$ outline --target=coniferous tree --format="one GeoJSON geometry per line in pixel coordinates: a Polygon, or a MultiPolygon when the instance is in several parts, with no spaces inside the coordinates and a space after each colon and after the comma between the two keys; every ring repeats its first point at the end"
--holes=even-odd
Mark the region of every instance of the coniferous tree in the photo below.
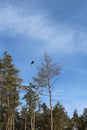
{"type": "Polygon", "coordinates": [[[16,109],[19,104],[19,95],[18,88],[22,80],[19,78],[18,73],[19,75],[19,70],[14,67],[14,64],[12,64],[13,59],[12,58],[8,53],[9,52],[4,52],[4,56],[1,60],[0,58],[0,91],[1,89],[0,94],[0,104],[2,109],[4,106],[5,112],[5,114],[4,112],[6,119],[4,120],[6,120],[5,124],[6,128],[6,130],[14,130],[15,128],[15,115],[16,109]]]}
{"type": "Polygon", "coordinates": [[[85,129],[87,129],[87,108],[84,108],[83,115],[83,120],[85,129]]]}
{"type": "Polygon", "coordinates": [[[66,109],[62,106],[64,105],[59,104],[61,103],[59,101],[54,107],[53,111],[54,123],[54,130],[62,130],[67,127],[67,122],[68,118],[67,113],[65,110],[66,109]]]}
{"type": "Polygon", "coordinates": [[[78,116],[77,110],[76,108],[73,113],[72,122],[73,120],[73,127],[76,129],[78,129],[78,122],[77,124],[78,120],[79,117],[78,116]]]}
{"type": "Polygon", "coordinates": [[[30,84],[27,88],[27,92],[24,96],[24,98],[26,101],[28,109],[28,112],[30,116],[30,121],[31,123],[30,122],[31,128],[31,130],[35,130],[35,118],[37,105],[39,100],[38,93],[37,94],[35,86],[31,83],[30,84]]]}
{"type": "Polygon", "coordinates": [[[30,117],[26,106],[23,106],[20,112],[20,123],[19,121],[20,130],[25,130],[30,129],[30,117]]]}
{"type": "Polygon", "coordinates": [[[50,129],[50,111],[46,104],[47,103],[43,103],[42,105],[41,103],[41,111],[40,112],[36,114],[36,128],[39,130],[46,130],[50,129]]]}

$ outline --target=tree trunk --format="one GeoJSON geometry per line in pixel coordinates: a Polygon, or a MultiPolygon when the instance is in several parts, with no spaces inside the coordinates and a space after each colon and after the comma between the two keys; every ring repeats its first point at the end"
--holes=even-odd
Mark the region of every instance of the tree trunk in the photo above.
{"type": "Polygon", "coordinates": [[[10,121],[10,113],[9,106],[10,108],[9,103],[9,95],[7,98],[7,121],[6,126],[6,130],[10,130],[10,123],[9,125],[10,121]]]}
{"type": "Polygon", "coordinates": [[[50,85],[49,78],[48,81],[48,86],[49,92],[50,104],[50,108],[51,120],[51,130],[53,130],[53,117],[52,104],[52,94],[50,85]]]}
{"type": "Polygon", "coordinates": [[[7,108],[8,106],[7,111],[8,112],[7,117],[6,130],[14,130],[15,128],[15,124],[14,122],[15,114],[13,110],[13,114],[10,108],[10,107],[9,103],[10,105],[9,95],[7,98],[7,108]]]}
{"type": "Polygon", "coordinates": [[[25,121],[25,126],[24,130],[26,130],[26,118],[25,121]]]}
{"type": "Polygon", "coordinates": [[[31,130],[35,130],[35,111],[32,115],[31,113],[31,130]]]}
{"type": "Polygon", "coordinates": [[[15,111],[12,115],[12,130],[15,130],[15,111]]]}
{"type": "Polygon", "coordinates": [[[50,94],[50,106],[51,118],[51,130],[53,130],[53,117],[52,104],[52,97],[51,90],[49,94],[50,94]]]}

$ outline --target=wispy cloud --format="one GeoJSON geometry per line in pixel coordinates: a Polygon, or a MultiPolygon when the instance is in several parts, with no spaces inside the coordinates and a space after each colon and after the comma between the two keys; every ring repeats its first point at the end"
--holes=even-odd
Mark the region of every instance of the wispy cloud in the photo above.
{"type": "Polygon", "coordinates": [[[55,94],[53,96],[53,103],[55,107],[55,103],[58,101],[60,101],[61,105],[62,103],[63,105],[64,106],[66,111],[67,111],[69,116],[72,117],[74,110],[77,109],[78,113],[78,114],[82,114],[85,107],[86,108],[87,107],[86,94],[85,90],[83,91],[84,90],[79,90],[75,88],[73,89],[69,90],[71,89],[65,90],[66,89],[62,90],[55,90],[55,94]]]}
{"type": "Polygon", "coordinates": [[[61,51],[66,53],[66,52],[70,53],[73,52],[77,52],[81,51],[83,52],[87,52],[87,43],[86,45],[87,40],[85,32],[81,32],[74,29],[68,27],[64,25],[59,24],[59,22],[56,26],[55,23],[51,22],[48,17],[50,16],[47,16],[43,13],[39,13],[34,11],[26,15],[27,14],[22,12],[25,10],[21,11],[20,12],[21,8],[15,7],[12,6],[8,4],[8,5],[3,6],[1,7],[0,5],[0,33],[5,32],[6,34],[6,32],[11,35],[16,35],[20,34],[25,36],[26,37],[30,37],[34,39],[38,39],[45,43],[44,44],[42,47],[42,48],[47,49],[54,52],[55,51],[61,51]]]}
{"type": "Polygon", "coordinates": [[[81,114],[79,115],[83,114],[84,107],[85,108],[87,108],[87,104],[86,100],[79,100],[77,101],[76,99],[75,101],[67,102],[65,106],[67,106],[65,108],[68,113],[68,114],[71,118],[73,115],[74,110],[77,109],[78,114],[81,114]]]}
{"type": "Polygon", "coordinates": [[[76,68],[65,67],[63,68],[67,71],[74,71],[72,72],[77,73],[81,75],[87,75],[87,70],[86,72],[84,67],[82,68],[81,69],[76,67],[76,68]]]}

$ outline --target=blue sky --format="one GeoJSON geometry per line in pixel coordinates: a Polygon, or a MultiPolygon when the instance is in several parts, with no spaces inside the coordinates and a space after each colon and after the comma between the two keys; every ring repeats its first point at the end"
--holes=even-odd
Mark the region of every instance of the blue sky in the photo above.
{"type": "MultiPolygon", "coordinates": [[[[20,70],[20,77],[24,79],[24,83],[27,84],[31,82],[32,82],[32,77],[37,75],[37,71],[36,67],[39,66],[43,58],[44,51],[48,51],[47,52],[53,60],[53,62],[57,62],[62,66],[63,66],[60,77],[58,81],[55,85],[55,89],[53,93],[53,104],[54,104],[59,100],[64,106],[66,110],[70,116],[73,114],[74,109],[77,109],[78,113],[82,114],[84,108],[87,107],[87,71],[87,17],[86,19],[87,13],[87,1],[77,0],[24,0],[19,1],[17,0],[0,0],[0,55],[2,58],[3,52],[7,50],[12,57],[16,68],[20,70]],[[33,58],[35,60],[35,64],[31,67],[30,63],[33,58]]],[[[44,100],[47,101],[48,97],[44,97],[44,100]]]]}

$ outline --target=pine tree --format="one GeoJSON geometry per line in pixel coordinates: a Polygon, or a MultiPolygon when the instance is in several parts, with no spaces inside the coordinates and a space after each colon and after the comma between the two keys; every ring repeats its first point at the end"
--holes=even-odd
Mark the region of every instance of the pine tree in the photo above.
{"type": "Polygon", "coordinates": [[[28,112],[30,116],[31,128],[31,130],[35,130],[35,117],[37,105],[39,100],[38,93],[37,94],[36,89],[35,87],[31,82],[29,86],[27,86],[27,92],[24,96],[24,98],[26,101],[28,109],[28,112]]]}
{"type": "Polygon", "coordinates": [[[0,94],[0,103],[1,107],[4,107],[6,112],[5,114],[6,118],[6,130],[14,130],[15,126],[15,115],[16,109],[19,103],[19,96],[18,87],[19,87],[22,80],[19,78],[18,73],[19,75],[19,70],[14,67],[14,64],[12,64],[13,58],[12,60],[12,56],[9,55],[8,52],[4,52],[4,56],[1,60],[0,58],[0,91],[1,89],[0,94]]]}
{"type": "Polygon", "coordinates": [[[67,128],[67,121],[68,119],[67,112],[66,112],[64,107],[62,107],[64,106],[59,103],[61,102],[56,103],[56,105],[54,107],[53,111],[54,123],[54,130],[63,130],[66,126],[67,128]]]}

